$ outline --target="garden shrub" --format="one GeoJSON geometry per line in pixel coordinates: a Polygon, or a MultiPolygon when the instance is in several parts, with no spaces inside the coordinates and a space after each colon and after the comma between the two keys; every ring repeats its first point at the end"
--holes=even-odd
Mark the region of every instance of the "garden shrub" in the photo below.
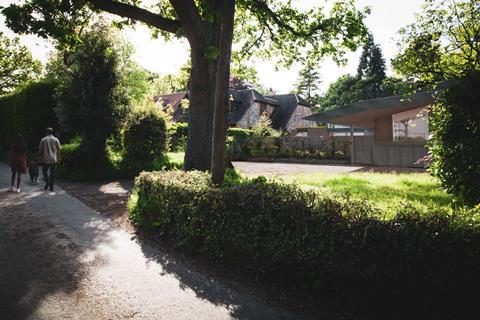
{"type": "Polygon", "coordinates": [[[249,129],[237,128],[228,128],[227,132],[227,136],[230,137],[236,141],[241,142],[242,142],[249,138],[250,137],[254,136],[254,134],[253,130],[249,129]]]}
{"type": "Polygon", "coordinates": [[[168,129],[168,136],[169,140],[168,147],[169,151],[176,152],[185,150],[186,142],[188,134],[188,123],[172,123],[168,129]]]}
{"type": "Polygon", "coordinates": [[[450,193],[466,204],[473,205],[480,203],[480,144],[479,140],[480,134],[480,72],[472,72],[462,80],[459,85],[449,89],[440,97],[440,101],[432,107],[430,121],[432,128],[432,136],[429,143],[429,148],[433,161],[430,166],[430,170],[441,182],[443,187],[450,193]]]}
{"type": "Polygon", "coordinates": [[[153,105],[145,104],[145,105],[134,108],[126,120],[122,133],[122,138],[125,156],[128,161],[151,162],[156,158],[160,158],[164,157],[166,150],[166,146],[167,136],[165,119],[161,110],[153,105]]]}
{"type": "Polygon", "coordinates": [[[246,139],[240,141],[235,139],[232,145],[233,152],[231,152],[233,160],[242,160],[250,158],[279,158],[302,159],[307,160],[311,159],[320,160],[345,160],[349,159],[349,152],[350,144],[348,140],[334,139],[329,137],[325,138],[321,145],[315,147],[307,145],[301,139],[294,143],[288,141],[292,138],[286,137],[277,137],[271,136],[261,137],[254,134],[246,139]]]}
{"type": "Polygon", "coordinates": [[[57,176],[63,179],[67,179],[73,181],[96,181],[116,179],[124,177],[109,157],[105,159],[99,159],[94,166],[89,166],[84,162],[86,149],[82,147],[82,139],[79,137],[75,137],[68,143],[62,144],[61,159],[57,166],[56,172],[57,176]]]}
{"type": "MultiPolygon", "coordinates": [[[[61,178],[73,181],[101,181],[119,179],[132,178],[136,176],[139,172],[147,170],[168,170],[179,167],[174,163],[170,163],[167,157],[162,157],[156,158],[152,161],[148,162],[136,161],[130,161],[124,158],[124,153],[120,150],[116,150],[111,144],[114,142],[112,140],[107,147],[107,158],[103,161],[98,161],[94,167],[90,167],[85,165],[82,160],[84,156],[83,154],[84,150],[81,146],[81,138],[77,137],[66,144],[62,144],[62,158],[57,167],[57,175],[61,178]]],[[[231,174],[233,180],[235,176],[231,174]]]]}
{"type": "MultiPolygon", "coordinates": [[[[173,123],[168,129],[168,136],[169,140],[168,147],[169,151],[175,152],[184,150],[186,143],[188,135],[188,123],[173,123]]],[[[242,143],[248,138],[254,136],[254,131],[249,129],[237,128],[227,128],[227,143],[230,150],[231,148],[233,140],[237,143],[242,143]]],[[[230,153],[232,153],[231,149],[230,153]]]]}
{"type": "Polygon", "coordinates": [[[334,198],[311,191],[304,191],[295,185],[259,178],[228,183],[220,187],[214,185],[209,175],[201,172],[170,171],[166,172],[143,172],[135,180],[134,200],[131,204],[130,218],[137,226],[154,229],[173,240],[182,249],[214,259],[228,265],[243,266],[243,270],[288,286],[303,286],[311,291],[353,296],[358,301],[374,304],[386,296],[400,298],[386,301],[389,306],[405,299],[414,304],[433,299],[449,299],[458,295],[458,290],[479,284],[478,268],[480,264],[480,208],[470,212],[458,211],[454,214],[420,212],[417,208],[400,206],[395,217],[387,221],[376,218],[382,215],[366,202],[353,200],[346,196],[334,198]]]}
{"type": "Polygon", "coordinates": [[[0,149],[7,150],[9,149],[14,138],[17,133],[22,133],[31,152],[37,149],[40,139],[44,136],[46,127],[58,128],[58,121],[54,111],[54,93],[55,83],[48,81],[40,81],[30,83],[18,90],[10,94],[0,97],[0,149]]]}

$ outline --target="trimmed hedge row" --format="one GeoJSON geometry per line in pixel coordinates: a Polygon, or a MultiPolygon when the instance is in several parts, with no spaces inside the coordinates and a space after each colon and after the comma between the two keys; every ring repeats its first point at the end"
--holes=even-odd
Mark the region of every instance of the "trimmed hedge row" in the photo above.
{"type": "Polygon", "coordinates": [[[47,81],[39,81],[28,84],[24,87],[8,95],[0,97],[0,148],[8,151],[17,133],[22,133],[30,150],[36,150],[40,140],[44,135],[45,128],[50,126],[58,129],[58,121],[54,111],[54,83],[47,81]]]}
{"type": "Polygon", "coordinates": [[[414,208],[406,206],[400,208],[396,217],[386,222],[378,218],[380,213],[365,202],[342,197],[323,196],[313,191],[304,191],[295,185],[267,180],[263,177],[217,187],[212,184],[209,175],[199,172],[142,172],[136,179],[135,191],[131,203],[130,218],[137,226],[154,229],[174,240],[183,249],[213,258],[230,265],[238,265],[261,276],[289,286],[302,286],[320,291],[346,295],[354,294],[355,299],[373,300],[394,296],[411,299],[413,303],[421,303],[412,297],[427,295],[424,299],[455,297],[459,290],[480,283],[480,209],[469,212],[458,211],[454,216],[444,213],[423,213],[414,208]]]}

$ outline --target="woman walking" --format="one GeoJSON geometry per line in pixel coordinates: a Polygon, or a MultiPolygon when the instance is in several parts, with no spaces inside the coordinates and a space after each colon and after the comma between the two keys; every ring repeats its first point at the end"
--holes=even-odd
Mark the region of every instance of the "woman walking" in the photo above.
{"type": "Polygon", "coordinates": [[[9,152],[8,159],[8,164],[10,165],[12,174],[11,179],[11,186],[10,191],[20,193],[21,175],[26,173],[27,167],[27,147],[24,140],[22,135],[18,134],[9,152]],[[16,188],[14,188],[15,179],[16,177],[16,188]]]}

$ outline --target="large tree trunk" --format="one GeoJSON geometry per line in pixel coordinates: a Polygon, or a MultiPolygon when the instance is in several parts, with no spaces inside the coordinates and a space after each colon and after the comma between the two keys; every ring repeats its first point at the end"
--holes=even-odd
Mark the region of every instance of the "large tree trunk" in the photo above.
{"type": "Polygon", "coordinates": [[[198,170],[205,171],[210,170],[211,162],[214,103],[216,71],[216,61],[205,57],[205,51],[201,48],[192,48],[191,58],[192,60],[192,67],[189,88],[189,97],[190,101],[189,110],[189,125],[184,167],[185,170],[198,170]]]}
{"type": "MultiPolygon", "coordinates": [[[[196,29],[190,29],[188,39],[190,43],[191,51],[192,68],[189,89],[190,104],[189,109],[189,126],[184,166],[184,170],[212,170],[215,176],[222,178],[213,179],[217,182],[223,181],[224,171],[225,141],[225,125],[226,97],[228,93],[228,78],[231,46],[232,42],[235,0],[213,0],[211,9],[214,13],[215,21],[209,24],[200,23],[196,29]],[[219,112],[214,119],[215,104],[219,112]],[[217,49],[217,57],[212,49],[217,49]],[[215,126],[216,134],[212,133],[215,126]]],[[[180,8],[184,3],[179,1],[176,5],[180,8]]]]}
{"type": "Polygon", "coordinates": [[[223,183],[225,172],[226,133],[227,113],[229,91],[229,86],[230,64],[233,35],[235,8],[235,0],[223,0],[223,4],[221,12],[222,16],[221,29],[219,44],[219,56],[217,62],[216,79],[215,102],[213,128],[212,145],[212,156],[211,169],[213,182],[219,184],[223,183]]]}

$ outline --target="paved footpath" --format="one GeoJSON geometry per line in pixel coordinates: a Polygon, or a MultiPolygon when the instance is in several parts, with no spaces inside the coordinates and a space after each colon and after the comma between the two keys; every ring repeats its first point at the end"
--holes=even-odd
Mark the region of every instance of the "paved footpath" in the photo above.
{"type": "Polygon", "coordinates": [[[7,192],[10,172],[6,166],[0,162],[0,319],[33,319],[37,320],[74,319],[252,319],[299,319],[292,314],[266,306],[252,297],[239,293],[216,280],[191,270],[186,266],[158,250],[138,242],[133,235],[114,226],[111,222],[59,188],[54,193],[43,191],[42,185],[33,186],[23,181],[21,194],[7,192]]]}

